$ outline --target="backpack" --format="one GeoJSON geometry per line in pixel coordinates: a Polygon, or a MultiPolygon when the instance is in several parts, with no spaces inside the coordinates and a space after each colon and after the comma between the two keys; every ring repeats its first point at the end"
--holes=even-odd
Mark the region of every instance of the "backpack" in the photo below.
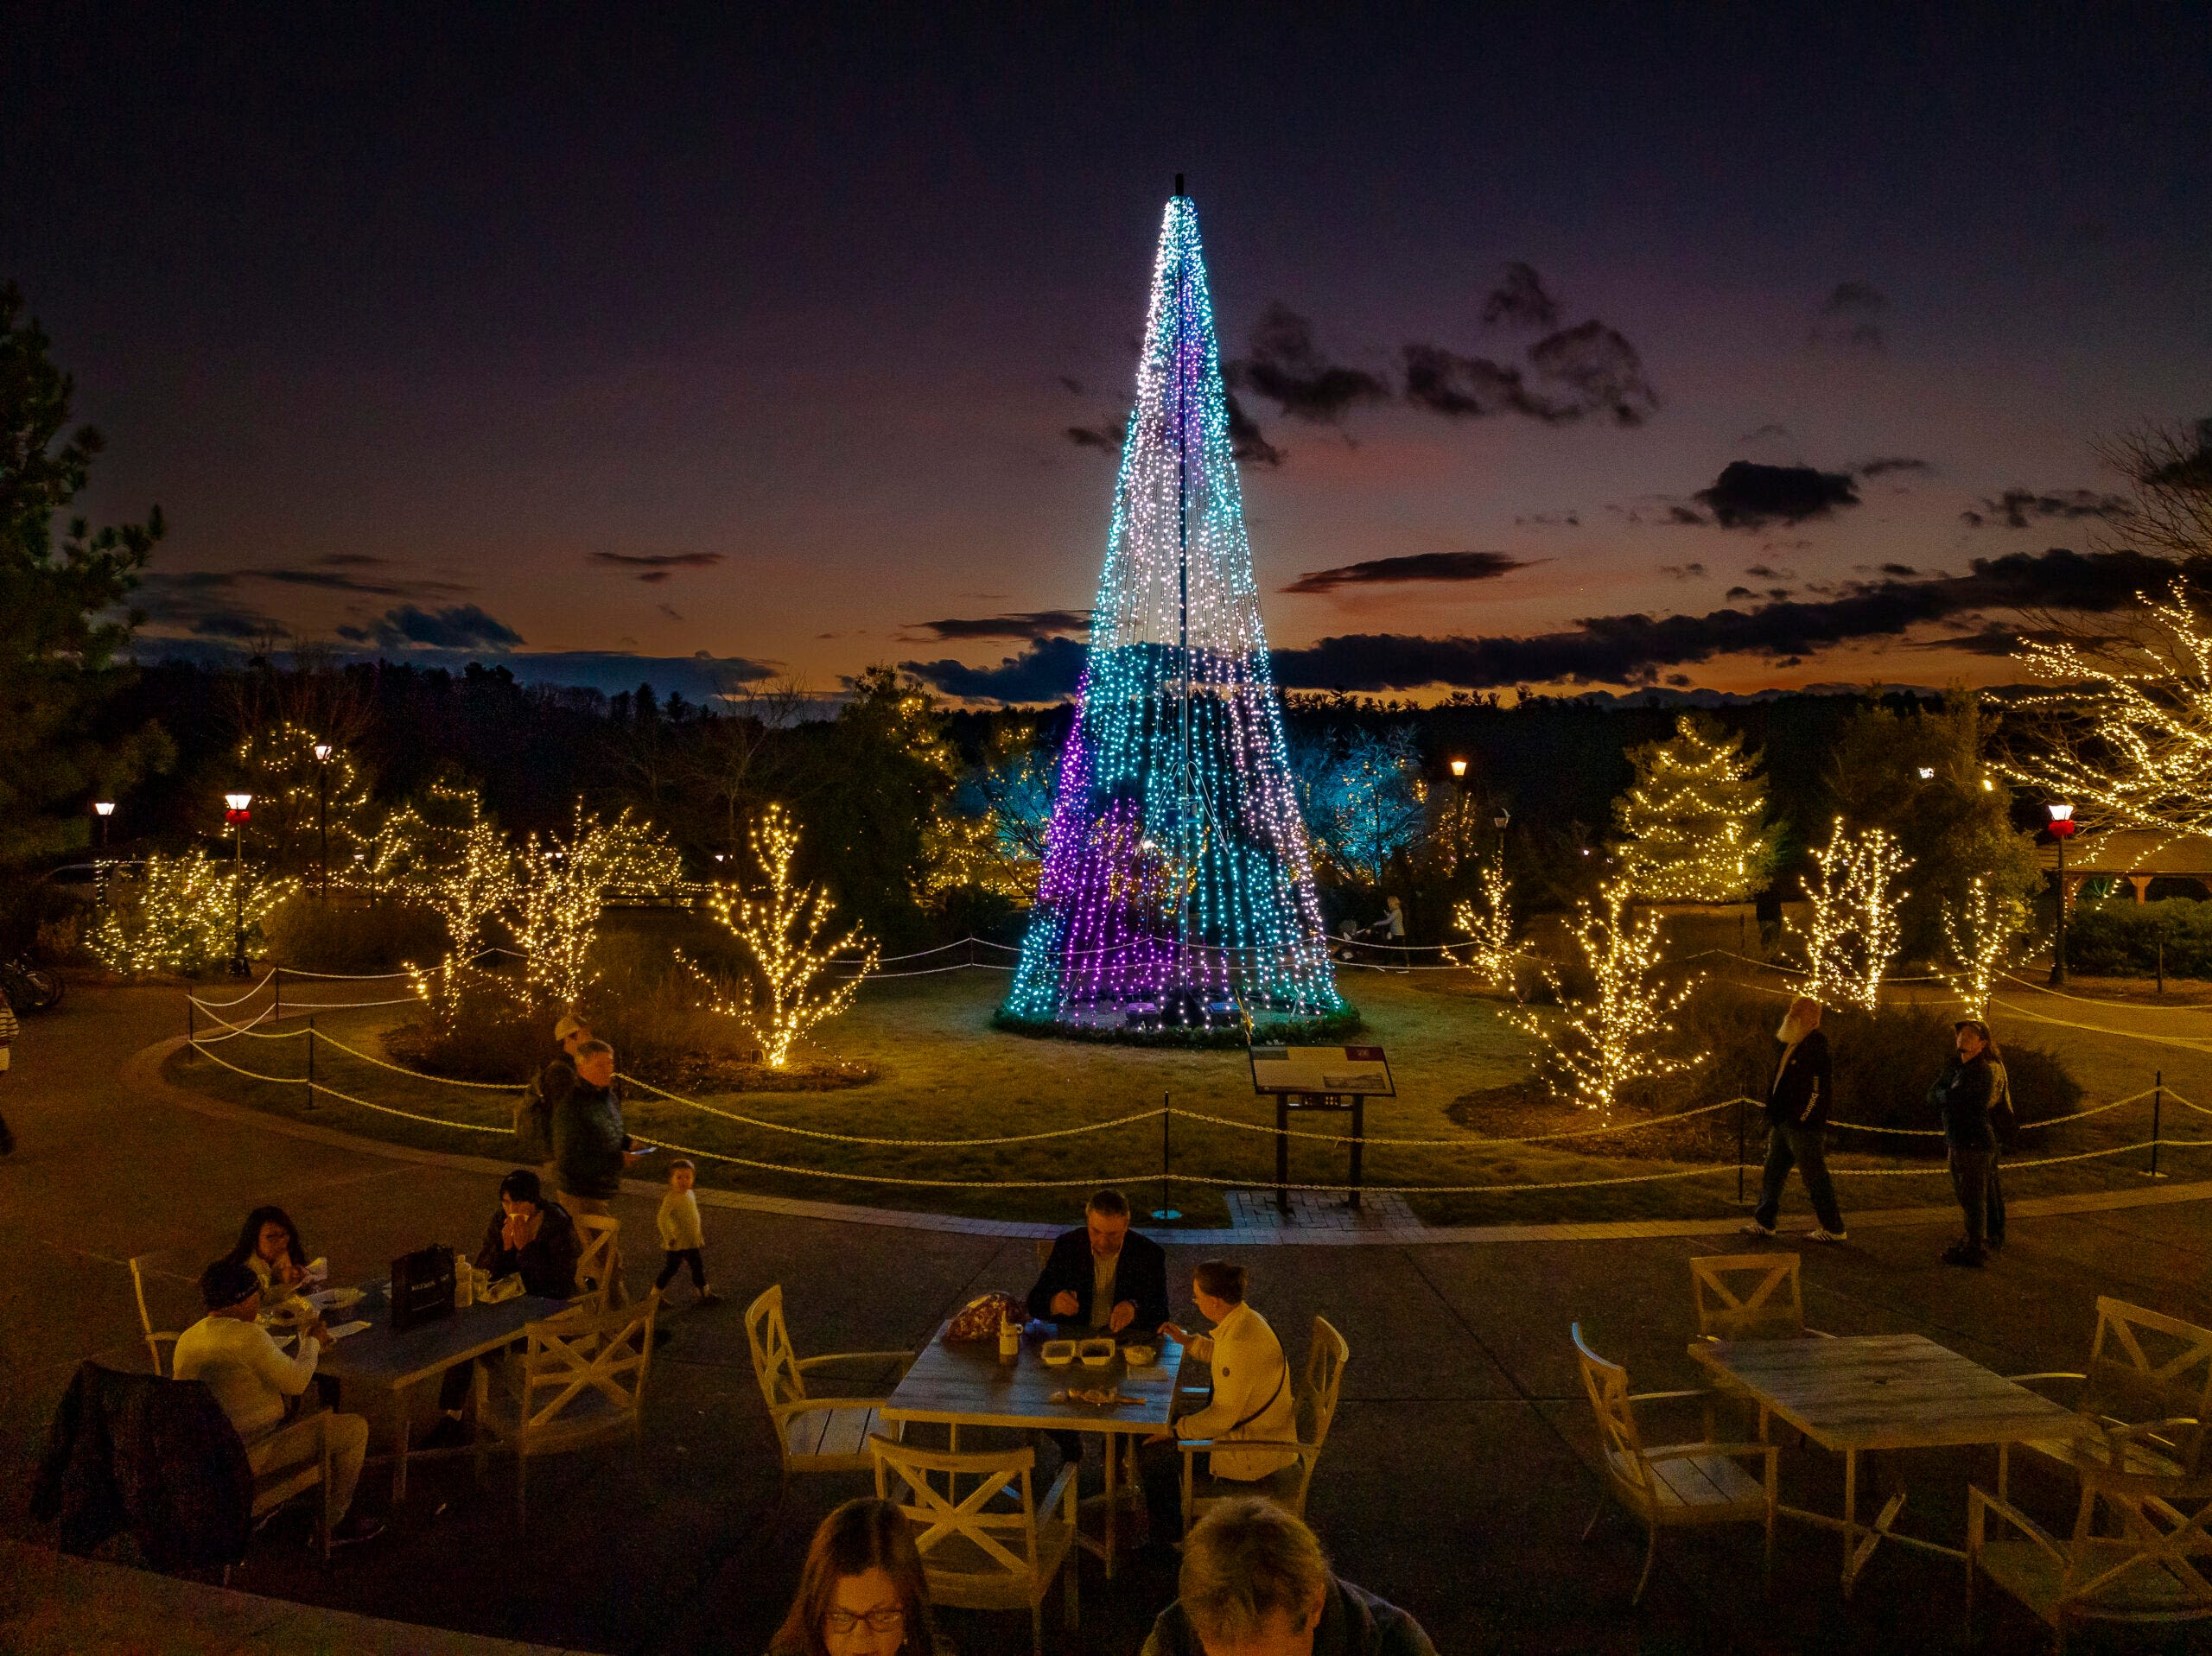
{"type": "Polygon", "coordinates": [[[553,1158],[552,1110],[543,1092],[543,1071],[534,1076],[517,1102],[513,1115],[516,1159],[534,1166],[553,1158]]]}

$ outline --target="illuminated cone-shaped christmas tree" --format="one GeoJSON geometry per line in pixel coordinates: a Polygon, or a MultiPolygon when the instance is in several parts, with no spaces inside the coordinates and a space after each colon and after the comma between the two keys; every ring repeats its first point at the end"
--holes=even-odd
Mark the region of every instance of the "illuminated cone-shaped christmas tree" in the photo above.
{"type": "Polygon", "coordinates": [[[1014,1022],[1077,1030],[1315,1020],[1344,1016],[1326,950],[1304,830],[1287,772],[1281,711],[1264,639],[1229,429],[1227,402],[1192,203],[1179,190],[1167,205],[1076,723],[1065,750],[1039,890],[1004,1016],[1014,1022]]]}

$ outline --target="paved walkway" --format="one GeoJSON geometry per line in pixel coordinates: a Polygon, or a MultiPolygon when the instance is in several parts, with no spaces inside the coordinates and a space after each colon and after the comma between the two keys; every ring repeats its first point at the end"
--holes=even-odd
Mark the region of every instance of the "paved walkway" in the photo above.
{"type": "MultiPolygon", "coordinates": [[[[1710,1224],[1583,1234],[1444,1239],[1433,1231],[1362,1246],[1299,1247],[1216,1233],[1205,1246],[1252,1266],[1255,1303],[1299,1348],[1310,1316],[1326,1313],[1352,1343],[1343,1408],[1313,1494],[1313,1517],[1346,1575],[1415,1609],[1446,1650],[1916,1650],[1954,1647],[1961,1600],[1958,1566],[1885,1549],[1848,1607],[1836,1596],[1834,1537],[1785,1526],[1772,1600],[1758,1600],[1756,1545],[1745,1536],[1669,1538],[1643,1610],[1627,1608],[1643,1543],[1623,1520],[1578,1539],[1599,1494],[1592,1432],[1566,1333],[1573,1318],[1646,1390],[1691,1383],[1685,1257],[1710,1249],[1710,1224]]],[[[657,1363],[644,1450],[583,1455],[533,1473],[531,1531],[515,1535],[501,1463],[480,1489],[464,1460],[428,1468],[385,1539],[348,1553],[325,1576],[295,1540],[264,1535],[237,1583],[255,1594],[576,1650],[758,1653],[785,1605],[812,1523],[866,1480],[804,1483],[779,1507],[772,1448],[747,1360],[738,1311],[762,1285],[784,1283],[803,1350],[915,1346],[963,1298],[987,1287],[1024,1288],[1033,1270],[1030,1226],[917,1229],[798,1204],[759,1203],[709,1213],[709,1258],[724,1305],[674,1313],[675,1338],[657,1363]]],[[[22,1146],[0,1170],[0,1209],[16,1263],[0,1286],[0,1532],[24,1534],[23,1474],[54,1400],[79,1359],[143,1366],[124,1260],[159,1250],[156,1317],[174,1328],[195,1314],[189,1282],[256,1202],[284,1202],[344,1280],[432,1239],[473,1245],[493,1202],[490,1173],[467,1158],[378,1154],[343,1139],[275,1133],[264,1118],[194,1113],[124,1058],[177,1031],[175,993],[76,990],[56,1014],[29,1021],[0,1096],[22,1146]]],[[[2211,1321],[2212,1204],[2168,1187],[2158,1205],[2037,1215],[2018,1202],[2012,1245],[1986,1274],[1942,1268],[1929,1220],[1882,1225],[1855,1215],[1851,1246],[1807,1253],[1810,1317],[1833,1332],[1919,1330],[2004,1372],[2078,1367],[2101,1291],[2211,1321]]],[[[1133,1571],[1110,1585],[1089,1571],[1078,1651],[1128,1654],[1173,1585],[1164,1572],[1133,1571]]],[[[1967,1480],[1990,1469],[1969,1454],[1909,1456],[1910,1525],[1955,1540],[1967,1480]]],[[[1027,1649],[1026,1618],[955,1615],[950,1625],[963,1653],[1027,1649]]],[[[1820,1455],[1784,1456],[1794,1499],[1832,1504],[1839,1475],[1820,1455]]],[[[1989,1648],[2042,1649],[2036,1629],[2008,1611],[1992,1627],[1989,1648]]],[[[650,1235],[651,1200],[632,1195],[617,1205],[626,1224],[650,1235]]],[[[167,1586],[138,1576],[155,1607],[167,1586]]]]}

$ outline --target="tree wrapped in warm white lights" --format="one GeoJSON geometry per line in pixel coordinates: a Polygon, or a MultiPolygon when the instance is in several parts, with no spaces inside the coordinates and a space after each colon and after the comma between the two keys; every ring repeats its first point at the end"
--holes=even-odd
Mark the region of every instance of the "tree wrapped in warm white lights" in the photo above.
{"type": "Polygon", "coordinates": [[[516,885],[509,923],[524,957],[524,991],[533,1002],[574,1006],[596,975],[589,963],[608,892],[673,887],[681,875],[680,856],[671,844],[626,809],[613,822],[604,822],[577,807],[568,838],[531,836],[516,860],[516,885]]]}
{"type": "Polygon", "coordinates": [[[2044,798],[2074,803],[2076,821],[2089,828],[2132,827],[2174,833],[2212,832],[2212,638],[2185,581],[2177,579],[2163,605],[2139,593],[2139,611],[2130,616],[2099,619],[2101,636],[2024,644],[2015,657],[2031,674],[2062,687],[2027,695],[2014,702],[2015,736],[1999,767],[2004,775],[2044,798]]]}
{"type": "Polygon", "coordinates": [[[1967,1017],[1986,1018],[1999,977],[2012,961],[2014,944],[2027,926],[2027,907],[2017,898],[1993,894],[1984,879],[1975,878],[1963,903],[1945,908],[1942,917],[1947,957],[1942,974],[1947,984],[1963,1004],[1967,1017]]]}
{"type": "Polygon", "coordinates": [[[1448,959],[1468,970],[1489,987],[1511,990],[1520,952],[1516,948],[1509,883],[1497,860],[1494,859],[1484,867],[1479,882],[1479,910],[1476,903],[1463,899],[1454,908],[1453,924],[1471,939],[1464,955],[1445,950],[1448,959]]]}
{"type": "Polygon", "coordinates": [[[748,981],[733,993],[709,980],[712,1010],[745,1023],[760,1042],[766,1064],[779,1069],[789,1065],[796,1044],[812,1028],[847,1010],[879,961],[878,946],[856,924],[831,942],[823,942],[836,906],[823,890],[794,883],[791,866],[800,841],[799,830],[780,805],[772,803],[749,832],[749,843],[766,884],[758,897],[721,885],[709,891],[709,909],[746,949],[759,973],[763,992],[757,995],[748,981]],[[830,962],[844,955],[833,975],[830,962]]]}
{"type": "Polygon", "coordinates": [[[1553,1084],[1587,1108],[1609,1114],[1631,1084],[1680,1072],[1703,1061],[1705,1054],[1684,1055],[1665,1050],[1666,1038],[1675,1031],[1671,1019],[1703,975],[1694,974],[1670,988],[1662,977],[1662,920],[1656,912],[1633,913],[1629,884],[1617,879],[1601,888],[1597,904],[1583,901],[1568,926],[1596,982],[1593,994],[1585,1000],[1567,997],[1554,970],[1547,964],[1544,973],[1559,996],[1563,1017],[1549,1021],[1529,1013],[1519,1020],[1543,1045],[1542,1057],[1557,1078],[1553,1084]]]}
{"type": "Polygon", "coordinates": [[[130,883],[118,881],[111,889],[114,899],[86,942],[90,952],[111,971],[134,977],[163,973],[192,974],[212,968],[232,959],[238,926],[243,923],[249,945],[258,937],[263,922],[296,888],[291,879],[264,879],[232,861],[194,850],[179,857],[149,856],[133,891],[130,883]]]}
{"type": "Polygon", "coordinates": [[[1804,929],[1807,968],[1804,993],[1824,1006],[1851,1006],[1870,1012],[1878,1010],[1880,986],[1897,953],[1900,939],[1899,910],[1910,893],[1897,888],[1896,881],[1911,865],[1891,834],[1878,827],[1849,834],[1839,816],[1826,846],[1812,853],[1819,878],[1805,882],[1811,921],[1804,929]]]}
{"type": "Polygon", "coordinates": [[[1766,784],[1758,773],[1759,755],[1743,753],[1743,735],[1728,733],[1709,716],[1686,712],[1680,715],[1674,737],[1631,750],[1634,781],[1614,804],[1621,864],[1639,899],[1659,902],[1739,903],[1748,901],[1765,888],[1771,878],[1779,830],[1766,822],[1766,784]]]}

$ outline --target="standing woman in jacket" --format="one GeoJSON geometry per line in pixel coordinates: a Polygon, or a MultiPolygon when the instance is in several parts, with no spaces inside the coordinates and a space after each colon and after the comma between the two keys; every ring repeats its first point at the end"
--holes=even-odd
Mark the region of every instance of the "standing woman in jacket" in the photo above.
{"type": "Polygon", "coordinates": [[[1834,1090],[1828,1041],[1820,1028],[1821,1008],[1817,1001],[1802,995],[1793,1000],[1777,1032],[1781,1051],[1764,1107],[1770,1131],[1759,1202],[1752,1220],[1742,1228],[1746,1236],[1773,1238],[1783,1189],[1793,1164],[1799,1169],[1819,1222],[1807,1238],[1822,1243],[1840,1243],[1847,1235],[1825,1160],[1825,1131],[1834,1090]]]}
{"type": "MultiPolygon", "coordinates": [[[[1149,1439],[1141,1457],[1153,1546],[1161,1546],[1174,1532],[1180,1508],[1181,1441],[1205,1440],[1224,1445],[1243,1440],[1281,1444],[1295,1436],[1295,1407],[1287,1362],[1274,1332],[1263,1317],[1246,1302],[1249,1273],[1245,1266],[1210,1259],[1197,1266],[1192,1291],[1199,1312],[1214,1327],[1211,1336],[1193,1336],[1171,1323],[1164,1329],[1211,1367],[1211,1393],[1207,1407],[1173,1421],[1172,1432],[1149,1439]]],[[[1217,1480],[1247,1484],[1254,1494],[1266,1493],[1273,1475],[1296,1463],[1296,1453],[1281,1449],[1217,1447],[1209,1453],[1207,1473],[1217,1480]]]]}

